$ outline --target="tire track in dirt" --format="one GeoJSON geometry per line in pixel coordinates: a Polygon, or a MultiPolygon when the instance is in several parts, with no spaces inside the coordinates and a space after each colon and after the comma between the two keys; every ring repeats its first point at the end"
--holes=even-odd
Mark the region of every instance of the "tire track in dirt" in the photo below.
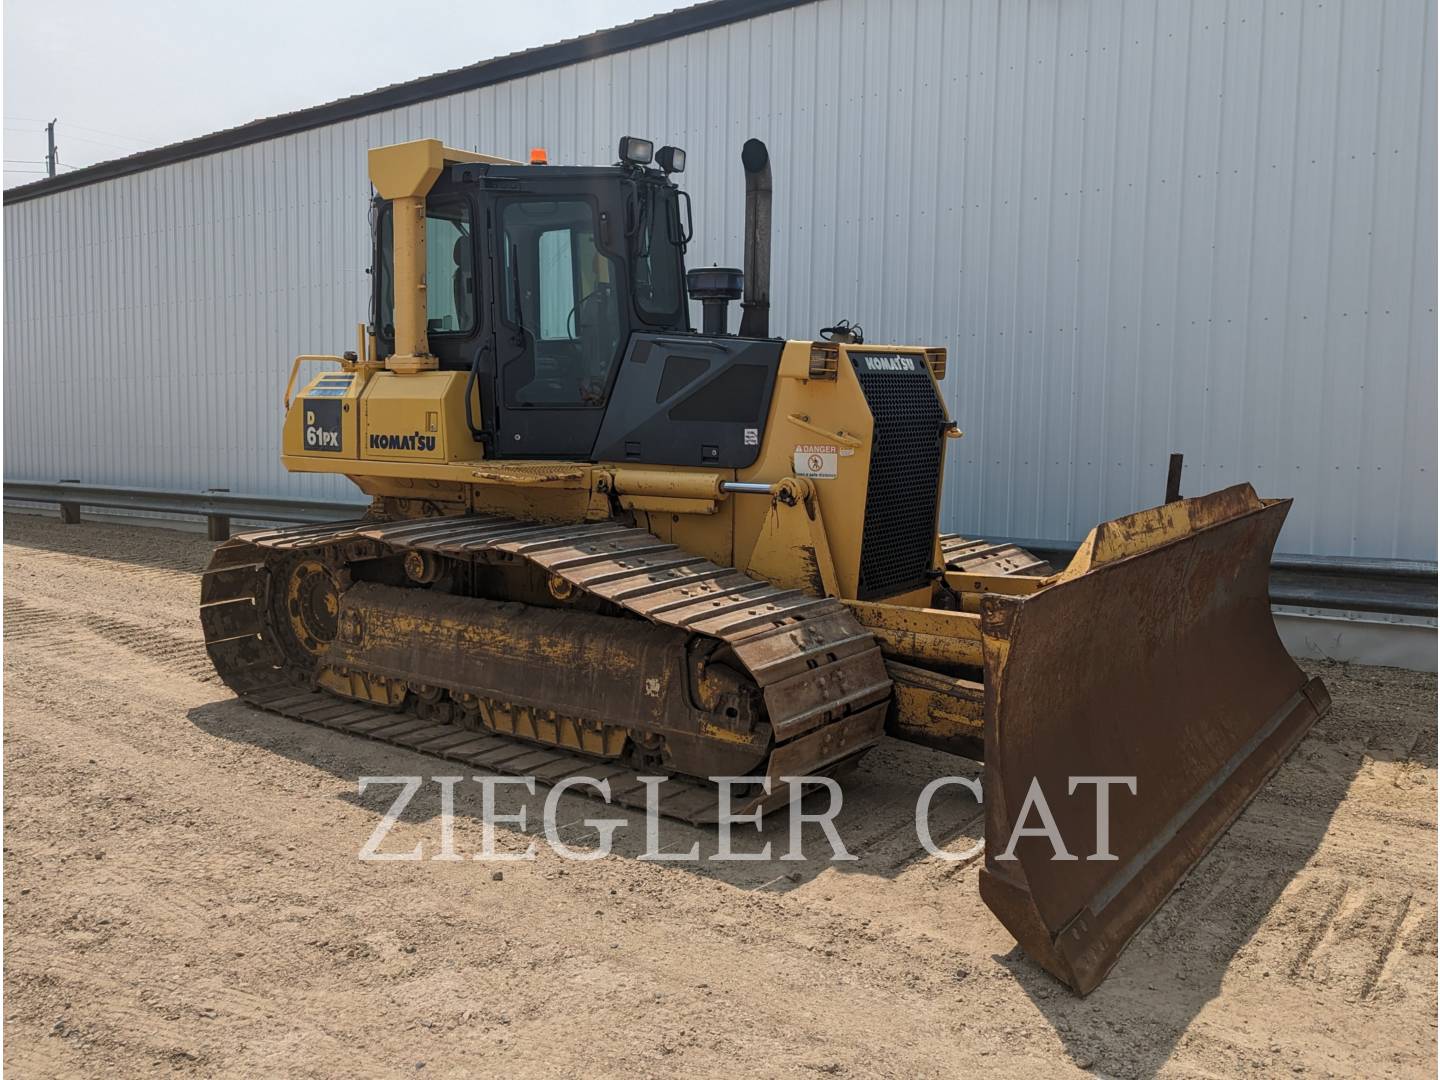
{"type": "Polygon", "coordinates": [[[35,642],[73,657],[82,655],[94,646],[96,638],[119,646],[141,660],[202,683],[219,682],[199,637],[183,637],[167,630],[143,625],[84,609],[38,606],[22,599],[6,596],[4,602],[5,640],[9,642],[35,642]]]}

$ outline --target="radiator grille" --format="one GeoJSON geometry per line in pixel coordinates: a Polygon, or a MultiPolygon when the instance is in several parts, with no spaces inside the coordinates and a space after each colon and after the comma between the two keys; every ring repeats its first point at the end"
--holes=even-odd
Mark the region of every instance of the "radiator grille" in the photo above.
{"type": "Polygon", "coordinates": [[[945,421],[943,408],[921,356],[851,352],[850,356],[874,421],[874,436],[867,491],[857,596],[863,600],[882,598],[921,587],[927,582],[933,559],[945,421]]]}

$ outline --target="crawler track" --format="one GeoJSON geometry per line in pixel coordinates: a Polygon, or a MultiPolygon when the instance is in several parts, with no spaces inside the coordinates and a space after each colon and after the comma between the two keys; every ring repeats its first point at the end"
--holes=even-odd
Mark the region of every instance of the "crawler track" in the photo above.
{"type": "MultiPolygon", "coordinates": [[[[636,618],[711,640],[728,650],[757,688],[774,738],[766,771],[772,777],[829,773],[855,759],[880,738],[891,687],[875,641],[838,601],[772,586],[663,542],[644,530],[609,523],[542,525],[489,515],[385,522],[362,520],[246,534],[218,548],[201,582],[202,619],[207,649],[222,679],[245,701],[288,717],[382,740],[478,767],[538,777],[552,783],[575,774],[610,780],[613,801],[641,807],[648,795],[639,775],[656,775],[656,767],[632,768],[622,760],[598,758],[422,715],[425,706],[408,695],[401,710],[348,700],[317,690],[313,673],[288,655],[273,624],[274,567],[286,559],[311,555],[349,563],[416,552],[469,564],[495,559],[528,561],[564,586],[621,610],[617,626],[636,618]]],[[[715,787],[705,780],[675,774],[662,788],[661,812],[688,821],[712,820],[716,812],[715,787]]],[[[756,788],[747,809],[785,801],[788,787],[779,783],[768,798],[756,788]]]]}
{"type": "Polygon", "coordinates": [[[1055,572],[1051,564],[1017,545],[968,539],[958,534],[944,534],[939,537],[942,555],[947,569],[967,573],[1008,575],[1049,576],[1055,572]]]}

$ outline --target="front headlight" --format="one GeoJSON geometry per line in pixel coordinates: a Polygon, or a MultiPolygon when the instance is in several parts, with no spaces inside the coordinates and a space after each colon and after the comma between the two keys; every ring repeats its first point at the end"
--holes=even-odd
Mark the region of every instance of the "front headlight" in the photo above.
{"type": "Polygon", "coordinates": [[[683,172],[685,168],[686,154],[684,150],[677,147],[667,145],[661,148],[656,155],[656,161],[659,166],[666,174],[683,172]]]}
{"type": "Polygon", "coordinates": [[[651,163],[654,157],[654,145],[653,141],[631,136],[623,136],[619,144],[619,157],[621,161],[643,166],[651,163]]]}

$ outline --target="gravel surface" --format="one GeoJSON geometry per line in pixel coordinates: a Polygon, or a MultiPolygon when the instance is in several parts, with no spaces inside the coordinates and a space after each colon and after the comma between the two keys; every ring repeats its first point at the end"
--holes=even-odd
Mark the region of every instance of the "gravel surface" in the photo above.
{"type": "MultiPolygon", "coordinates": [[[[633,817],[569,795],[562,802],[563,836],[585,846],[584,817],[630,817],[610,857],[584,864],[564,861],[542,844],[534,862],[437,861],[439,788],[428,782],[383,844],[388,853],[423,845],[424,861],[361,862],[357,856],[397,789],[356,790],[358,776],[454,774],[454,764],[281,719],[239,704],[212,675],[197,627],[198,574],[212,545],[196,534],[10,514],[4,519],[5,811],[4,1063],[17,1076],[173,1073],[201,1076],[507,1075],[512,1076],[1027,1076],[1436,1075],[1436,686],[1434,676],[1355,666],[1319,665],[1336,705],[1088,999],[1078,1000],[1023,957],[975,894],[976,865],[926,857],[914,840],[913,795],[934,775],[976,775],[975,764],[887,740],[848,782],[839,831],[859,861],[671,864],[638,861],[644,827],[633,817]]],[[[977,805],[959,794],[936,802],[935,835],[954,851],[978,838],[977,805]]],[[[456,850],[481,848],[479,784],[457,788],[456,850]]],[[[715,833],[665,822],[663,844],[714,851],[715,833]]],[[[501,824],[497,846],[518,852],[529,838],[501,824]]],[[[764,838],[786,845],[784,820],[767,826],[764,838]]]]}

